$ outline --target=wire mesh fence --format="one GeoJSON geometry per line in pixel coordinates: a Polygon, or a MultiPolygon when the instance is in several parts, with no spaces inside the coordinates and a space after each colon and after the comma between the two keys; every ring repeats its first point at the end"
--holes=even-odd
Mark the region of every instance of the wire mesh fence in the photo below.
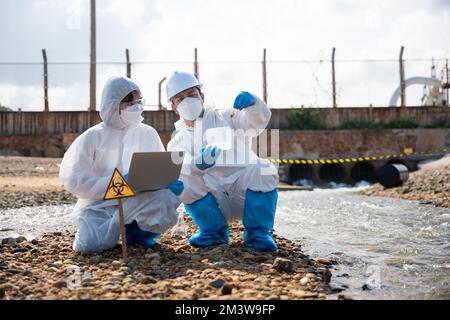
{"type": "MultiPolygon", "coordinates": [[[[322,107],[333,107],[332,62],[329,58],[312,60],[222,61],[197,61],[200,81],[204,84],[203,90],[208,104],[218,107],[230,107],[236,95],[242,90],[249,91],[263,98],[264,84],[266,84],[267,102],[273,108],[322,107]],[[263,75],[263,64],[267,72],[263,75]]],[[[391,96],[400,85],[399,59],[378,59],[354,60],[335,59],[335,91],[337,107],[388,106],[391,96]]],[[[44,109],[44,70],[42,62],[0,62],[0,104],[13,110],[40,111],[44,109]]],[[[90,62],[61,62],[48,60],[48,98],[50,111],[89,110],[89,79],[90,62]]],[[[169,77],[175,70],[194,72],[195,61],[130,61],[131,76],[139,85],[146,99],[146,110],[153,110],[170,107],[165,98],[165,83],[160,83],[165,77],[169,77]]],[[[405,79],[413,77],[435,77],[443,83],[448,82],[448,63],[446,59],[433,59],[406,59],[402,61],[405,72],[405,79]]],[[[108,78],[114,75],[127,75],[127,65],[126,61],[105,61],[96,63],[96,83],[97,109],[99,108],[102,88],[108,78]]],[[[406,91],[406,104],[412,106],[422,106],[425,90],[422,85],[410,86],[406,91]]]]}

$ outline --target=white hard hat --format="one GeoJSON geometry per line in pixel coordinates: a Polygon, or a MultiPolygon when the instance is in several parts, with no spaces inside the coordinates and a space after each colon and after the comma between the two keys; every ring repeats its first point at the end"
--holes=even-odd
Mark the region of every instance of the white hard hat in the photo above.
{"type": "Polygon", "coordinates": [[[168,80],[166,85],[167,101],[170,102],[173,97],[177,94],[185,90],[194,87],[200,87],[201,89],[202,85],[195,76],[189,73],[185,72],[180,72],[176,71],[168,80]]]}

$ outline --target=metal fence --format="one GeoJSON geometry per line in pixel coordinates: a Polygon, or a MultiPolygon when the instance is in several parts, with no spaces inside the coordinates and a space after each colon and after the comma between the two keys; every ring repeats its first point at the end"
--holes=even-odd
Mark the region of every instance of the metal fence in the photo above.
{"type": "Polygon", "coordinates": [[[389,98],[396,88],[400,88],[399,106],[419,106],[424,92],[421,86],[412,87],[406,90],[405,79],[415,76],[429,77],[434,76],[447,84],[445,105],[448,105],[448,61],[444,59],[403,59],[403,46],[398,57],[387,59],[338,59],[338,52],[333,48],[330,52],[328,58],[324,56],[311,60],[270,60],[268,51],[264,49],[259,60],[239,61],[208,61],[200,59],[200,52],[195,48],[192,61],[132,61],[132,51],[125,50],[124,61],[100,61],[95,64],[97,76],[95,86],[89,84],[90,62],[73,62],[51,61],[51,53],[42,50],[42,62],[0,62],[0,104],[15,109],[39,111],[46,110],[88,110],[90,106],[90,94],[94,93],[97,98],[97,111],[103,85],[110,76],[119,74],[127,75],[137,81],[146,97],[148,110],[160,110],[169,107],[165,99],[165,80],[174,70],[183,70],[195,73],[205,85],[206,100],[209,104],[226,107],[232,104],[235,95],[241,90],[251,91],[263,98],[273,108],[318,107],[343,107],[388,106],[389,98]]]}

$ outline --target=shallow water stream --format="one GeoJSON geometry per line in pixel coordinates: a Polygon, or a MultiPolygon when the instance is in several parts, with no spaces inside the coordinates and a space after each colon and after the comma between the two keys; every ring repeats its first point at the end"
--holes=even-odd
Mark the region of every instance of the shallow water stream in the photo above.
{"type": "Polygon", "coordinates": [[[280,192],[279,197],[279,204],[275,229],[282,235],[292,240],[301,241],[304,251],[312,256],[329,258],[338,262],[333,270],[332,285],[336,287],[349,287],[343,292],[355,298],[368,299],[450,299],[450,209],[438,208],[431,205],[423,205],[418,202],[378,197],[370,197],[357,194],[358,189],[317,189],[311,192],[297,191],[280,192]]]}

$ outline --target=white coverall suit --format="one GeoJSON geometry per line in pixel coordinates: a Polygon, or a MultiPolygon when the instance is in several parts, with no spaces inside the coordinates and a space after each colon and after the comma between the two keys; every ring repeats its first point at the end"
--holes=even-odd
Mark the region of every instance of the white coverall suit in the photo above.
{"type": "MultiPolygon", "coordinates": [[[[159,136],[155,129],[142,123],[132,126],[126,126],[121,119],[119,113],[120,102],[131,92],[140,88],[128,78],[120,77],[114,77],[108,81],[103,91],[101,104],[100,115],[103,122],[87,130],[75,140],[65,154],[61,164],[59,176],[66,189],[79,198],[73,213],[79,215],[78,228],[73,246],[74,251],[81,252],[102,251],[113,247],[119,239],[120,234],[119,219],[117,200],[102,200],[114,170],[117,167],[122,174],[128,173],[133,152],[144,152],[165,151],[159,136]]],[[[177,223],[178,214],[176,210],[180,203],[180,199],[168,189],[151,192],[138,193],[135,197],[122,199],[124,208],[125,224],[129,224],[135,220],[141,229],[155,233],[162,233],[177,223]]]]}
{"type": "Polygon", "coordinates": [[[228,222],[242,219],[244,208],[246,190],[250,189],[257,192],[269,192],[276,189],[279,179],[277,170],[271,162],[265,159],[260,159],[251,149],[251,139],[242,137],[239,129],[250,131],[250,135],[256,136],[266,128],[271,116],[271,112],[268,106],[258,97],[254,96],[257,103],[242,110],[231,109],[227,110],[216,110],[206,106],[202,119],[198,118],[195,122],[195,127],[187,126],[183,119],[176,122],[175,127],[177,132],[168,145],[168,151],[185,151],[185,157],[180,178],[183,182],[185,188],[181,198],[183,203],[190,204],[204,197],[208,192],[214,196],[224,216],[228,222]],[[235,134],[232,149],[223,151],[213,167],[201,171],[191,161],[200,154],[200,148],[206,146],[205,132],[208,128],[228,127],[234,130],[235,134]]]}

